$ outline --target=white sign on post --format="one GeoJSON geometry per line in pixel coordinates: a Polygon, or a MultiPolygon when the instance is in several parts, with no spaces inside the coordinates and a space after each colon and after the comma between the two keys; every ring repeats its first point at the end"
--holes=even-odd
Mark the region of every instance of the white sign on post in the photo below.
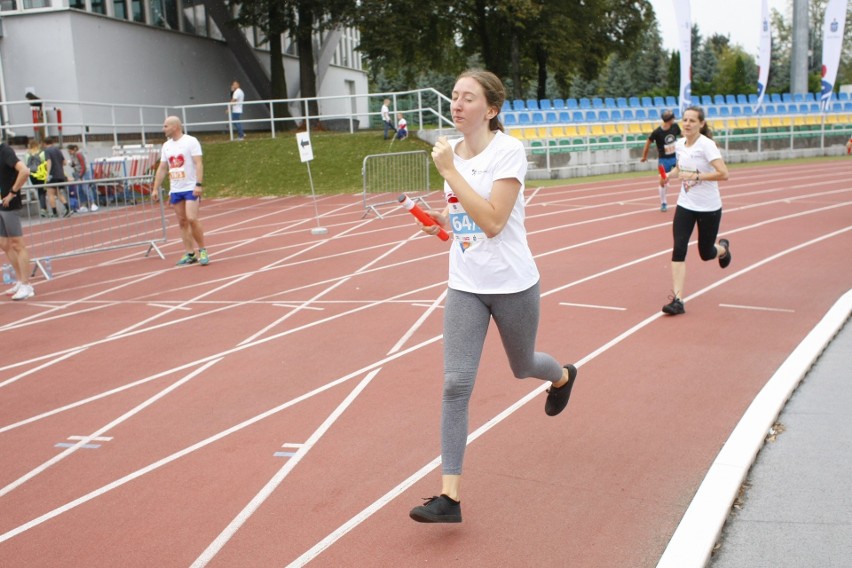
{"type": "Polygon", "coordinates": [[[313,153],[309,133],[307,132],[303,132],[296,135],[301,161],[302,162],[308,162],[313,160],[313,153]]]}

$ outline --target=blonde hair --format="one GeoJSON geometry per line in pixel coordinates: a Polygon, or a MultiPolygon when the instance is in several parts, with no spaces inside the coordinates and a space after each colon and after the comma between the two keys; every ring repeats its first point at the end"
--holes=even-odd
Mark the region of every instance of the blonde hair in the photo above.
{"type": "Polygon", "coordinates": [[[467,77],[475,80],[482,86],[486,101],[489,106],[495,108],[498,113],[489,120],[489,129],[493,131],[498,130],[504,133],[504,128],[498,117],[502,107],[503,103],[506,99],[506,93],[505,88],[502,82],[494,73],[480,69],[468,69],[460,74],[456,80],[467,77]]]}

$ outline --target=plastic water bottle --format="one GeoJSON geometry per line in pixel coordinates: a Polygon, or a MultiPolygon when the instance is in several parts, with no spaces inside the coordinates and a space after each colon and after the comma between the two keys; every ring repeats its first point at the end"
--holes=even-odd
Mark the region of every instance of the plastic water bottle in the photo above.
{"type": "Polygon", "coordinates": [[[16,281],[16,277],[15,273],[11,264],[6,263],[2,265],[3,275],[3,281],[4,285],[13,285],[16,281]]]}

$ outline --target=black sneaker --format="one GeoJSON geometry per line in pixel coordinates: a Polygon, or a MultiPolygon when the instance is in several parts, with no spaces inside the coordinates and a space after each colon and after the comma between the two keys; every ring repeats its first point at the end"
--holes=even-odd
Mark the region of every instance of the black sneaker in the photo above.
{"type": "Polygon", "coordinates": [[[430,523],[457,523],[462,522],[460,506],[460,502],[453,500],[446,495],[442,495],[424,499],[424,504],[414,508],[410,511],[410,517],[417,522],[430,523]]]}
{"type": "Polygon", "coordinates": [[[568,381],[561,387],[552,387],[547,390],[548,394],[545,405],[545,411],[548,416],[556,416],[564,410],[568,403],[572,388],[577,375],[577,370],[574,365],[568,364],[563,367],[568,370],[569,376],[568,381]]]}
{"type": "Polygon", "coordinates": [[[673,299],[670,303],[663,306],[662,311],[667,314],[671,315],[675,315],[684,314],[685,312],[684,306],[682,300],[676,297],[669,297],[673,299]]]}
{"type": "Polygon", "coordinates": [[[722,269],[726,268],[730,264],[732,257],[729,249],[730,245],[728,239],[720,239],[718,244],[725,248],[725,253],[718,257],[719,264],[722,269]]]}

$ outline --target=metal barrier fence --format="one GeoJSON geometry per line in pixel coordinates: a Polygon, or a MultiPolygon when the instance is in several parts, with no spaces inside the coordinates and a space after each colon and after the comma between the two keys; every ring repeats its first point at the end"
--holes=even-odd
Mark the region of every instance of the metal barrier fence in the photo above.
{"type": "MultiPolygon", "coordinates": [[[[429,169],[429,154],[425,150],[372,155],[365,156],[362,165],[363,191],[363,202],[366,216],[370,211],[383,218],[377,207],[389,205],[398,205],[397,194],[404,192],[428,192],[430,188],[429,169]],[[379,194],[386,194],[391,192],[395,194],[393,200],[368,203],[379,194]]],[[[415,195],[409,195],[413,199],[423,201],[422,197],[415,195]]]]}
{"type": "Polygon", "coordinates": [[[40,271],[46,279],[52,278],[52,260],[62,258],[122,248],[147,246],[146,257],[153,249],[161,258],[165,258],[156,244],[166,242],[167,225],[163,200],[153,201],[150,196],[154,176],[148,174],[137,176],[103,177],[98,179],[58,183],[35,187],[31,185],[25,186],[24,208],[20,211],[24,228],[24,236],[31,262],[35,264],[32,274],[40,271]],[[49,194],[55,190],[55,215],[52,209],[49,194]],[[77,206],[82,211],[85,203],[85,212],[74,212],[77,206]]]}

